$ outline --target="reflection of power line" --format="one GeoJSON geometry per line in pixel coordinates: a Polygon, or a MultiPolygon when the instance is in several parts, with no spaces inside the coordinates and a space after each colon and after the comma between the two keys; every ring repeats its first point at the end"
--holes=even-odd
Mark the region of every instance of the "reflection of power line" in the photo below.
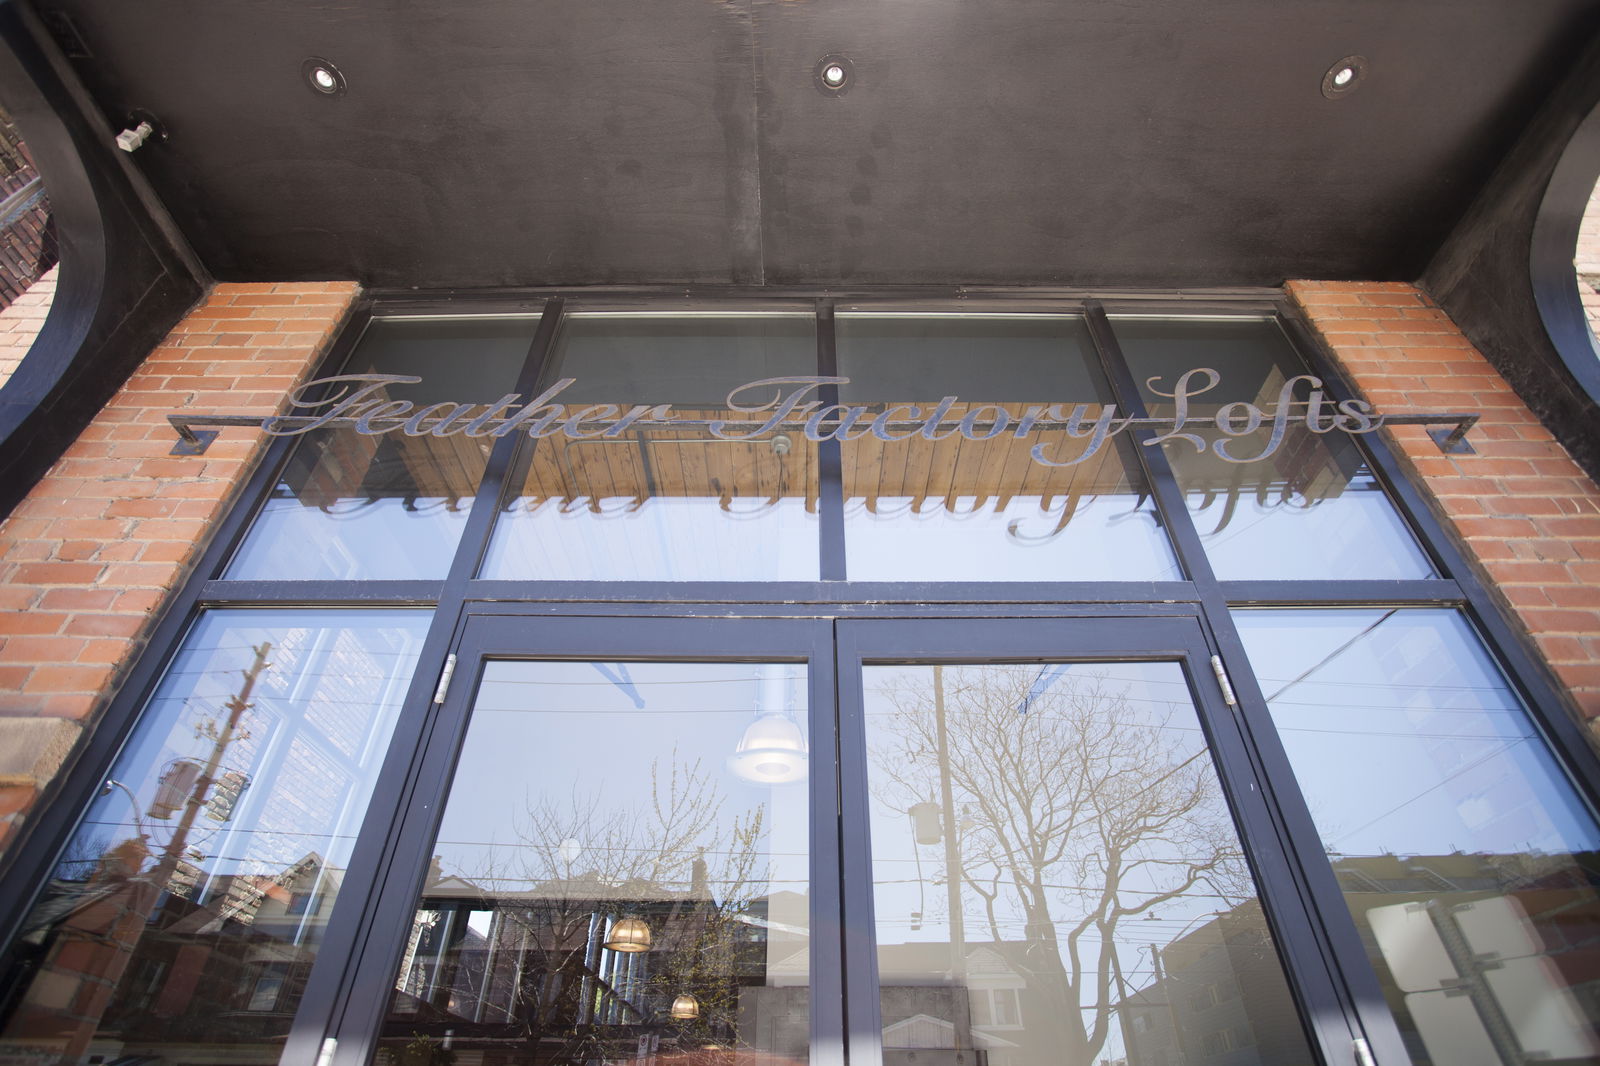
{"type": "Polygon", "coordinates": [[[1341,730],[1321,728],[1277,725],[1278,732],[1300,732],[1371,737],[1393,737],[1405,739],[1481,740],[1533,739],[1531,735],[1519,735],[1514,738],[1508,738],[1501,734],[1431,733],[1407,731],[1400,732],[1377,730],[1341,730]]]}
{"type": "MultiPolygon", "coordinates": [[[[1037,886],[1046,889],[1060,891],[1087,892],[1103,893],[1106,889],[1105,883],[1077,885],[1055,884],[1046,883],[1037,886]]],[[[1226,901],[1234,901],[1238,898],[1236,894],[1184,892],[1180,899],[1220,899],[1226,901]]],[[[1168,894],[1163,890],[1145,890],[1128,888],[1119,885],[1116,890],[1119,895],[1142,896],[1160,896],[1168,894]]],[[[874,877],[873,885],[899,885],[916,883],[916,878],[888,878],[874,877]]],[[[908,863],[910,859],[887,860],[875,857],[874,864],[887,862],[908,863]]],[[[1166,921],[1158,918],[1153,921],[1166,921]]]]}
{"type": "MultiPolygon", "coordinates": [[[[1500,707],[1486,706],[1466,708],[1449,708],[1408,703],[1379,703],[1369,702],[1353,703],[1341,694],[1335,694],[1326,699],[1314,700],[1278,700],[1273,703],[1273,708],[1305,707],[1349,711],[1386,711],[1417,712],[1428,716],[1451,715],[1476,717],[1499,716],[1521,719],[1524,710],[1519,704],[1500,707]]],[[[1418,694],[1429,694],[1429,689],[1419,687],[1418,694]]],[[[1318,681],[1316,687],[1335,683],[1318,681]]]]}
{"type": "Polygon", "coordinates": [[[1399,612],[1397,607],[1388,610],[1370,625],[1336,648],[1295,678],[1289,681],[1266,699],[1269,704],[1291,688],[1303,681],[1328,664],[1334,659],[1363,639],[1390,618],[1399,612]]]}
{"type": "MultiPolygon", "coordinates": [[[[534,679],[522,680],[507,678],[486,678],[486,683],[497,685],[535,685],[561,689],[591,687],[612,687],[610,682],[552,681],[534,679]]],[[[749,676],[668,681],[650,681],[638,682],[639,687],[645,689],[672,686],[726,684],[755,685],[757,680],[749,676]]],[[[806,679],[807,675],[803,673],[792,675],[781,675],[773,679],[790,681],[806,679]]]]}
{"type": "MultiPolygon", "coordinates": [[[[1504,685],[1489,684],[1485,685],[1461,685],[1447,684],[1431,681],[1424,685],[1411,685],[1395,681],[1323,681],[1318,683],[1332,687],[1351,688],[1359,688],[1410,689],[1421,692],[1448,691],[1471,691],[1492,692],[1504,694],[1506,690],[1504,685]]],[[[1276,682],[1288,680],[1259,673],[1257,677],[1260,682],[1276,682]]]]}
{"type": "MultiPolygon", "coordinates": [[[[469,847],[511,848],[520,851],[537,849],[528,845],[502,841],[462,840],[438,839],[435,844],[441,846],[447,845],[469,847]]],[[[652,857],[656,855],[655,851],[631,848],[584,844],[582,849],[585,854],[592,852],[621,854],[625,856],[652,857]]],[[[703,848],[696,848],[697,852],[710,856],[745,856],[745,852],[735,849],[726,850],[703,848]]],[[[761,851],[759,856],[773,858],[782,857],[805,858],[810,852],[761,851]]]]}
{"type": "Polygon", "coordinates": [[[1358,827],[1343,834],[1338,838],[1328,843],[1327,848],[1331,849],[1353,836],[1448,783],[1459,776],[1476,768],[1488,760],[1507,751],[1512,747],[1532,737],[1520,737],[1486,753],[1442,778],[1432,786],[1398,804],[1358,827]]]}

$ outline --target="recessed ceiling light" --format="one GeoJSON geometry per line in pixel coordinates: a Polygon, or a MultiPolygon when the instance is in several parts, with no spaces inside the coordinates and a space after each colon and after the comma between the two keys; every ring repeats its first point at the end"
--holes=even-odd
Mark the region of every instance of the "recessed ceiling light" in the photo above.
{"type": "Polygon", "coordinates": [[[1329,68],[1323,77],[1321,89],[1324,96],[1330,99],[1335,99],[1353,92],[1361,83],[1367,71],[1367,60],[1358,54],[1341,58],[1329,68]]]}
{"type": "Polygon", "coordinates": [[[818,62],[814,70],[814,79],[818,89],[827,95],[839,95],[848,90],[854,79],[854,67],[850,60],[843,56],[834,54],[825,56],[818,62]]]}
{"type": "Polygon", "coordinates": [[[313,92],[325,96],[335,96],[344,94],[346,87],[344,76],[332,62],[318,57],[309,57],[302,63],[301,72],[304,79],[313,92]]]}

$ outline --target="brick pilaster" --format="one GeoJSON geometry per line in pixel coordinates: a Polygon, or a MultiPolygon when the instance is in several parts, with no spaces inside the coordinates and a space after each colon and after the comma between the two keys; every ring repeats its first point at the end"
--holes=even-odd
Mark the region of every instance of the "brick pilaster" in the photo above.
{"type": "Polygon", "coordinates": [[[175,437],[166,415],[183,410],[260,417],[273,413],[284,392],[306,375],[335,333],[356,296],[354,283],[220,284],[159,345],[10,517],[0,524],[0,847],[76,743],[83,728],[103,709],[147,639],[162,606],[189,575],[220,515],[232,503],[266,441],[258,431],[227,429],[202,457],[169,456],[175,437]]]}
{"type": "Polygon", "coordinates": [[[1600,719],[1600,491],[1486,360],[1422,291],[1409,284],[1295,281],[1287,287],[1356,387],[1382,411],[1480,411],[1484,417],[1469,435],[1476,455],[1444,456],[1421,427],[1407,426],[1383,429],[1487,579],[1527,631],[1594,729],[1600,719]]]}

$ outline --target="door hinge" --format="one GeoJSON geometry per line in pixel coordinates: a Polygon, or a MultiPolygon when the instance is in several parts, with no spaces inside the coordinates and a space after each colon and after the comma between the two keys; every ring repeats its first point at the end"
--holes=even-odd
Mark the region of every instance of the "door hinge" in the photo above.
{"type": "Polygon", "coordinates": [[[1357,1066],[1377,1066],[1369,1045],[1365,1038],[1355,1038],[1352,1043],[1357,1066]]]}
{"type": "Polygon", "coordinates": [[[432,701],[435,705],[442,704],[445,700],[457,662],[457,657],[456,653],[450,653],[446,659],[432,701]]]}
{"type": "Polygon", "coordinates": [[[1237,700],[1230,679],[1220,656],[1212,655],[1209,659],[1225,703],[1231,707],[1237,707],[1237,700]]]}

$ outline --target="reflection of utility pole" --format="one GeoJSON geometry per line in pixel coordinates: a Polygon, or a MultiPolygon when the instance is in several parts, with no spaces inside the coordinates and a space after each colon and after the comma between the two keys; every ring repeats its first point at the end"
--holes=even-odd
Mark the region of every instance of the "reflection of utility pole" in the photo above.
{"type": "Polygon", "coordinates": [[[227,747],[238,737],[238,727],[244,712],[251,707],[250,698],[259,675],[269,666],[265,659],[272,645],[266,641],[254,648],[255,660],[243,673],[242,689],[224,705],[229,714],[221,730],[213,729],[214,747],[186,802],[184,813],[158,864],[146,875],[136,876],[128,882],[125,908],[111,923],[100,943],[113,953],[94,980],[102,986],[96,998],[103,1006],[101,1011],[82,1016],[61,1054],[64,1062],[82,1061],[99,1028],[99,1023],[110,1003],[155,909],[183,856],[187,839],[213,785],[227,747]]]}
{"type": "MultiPolygon", "coordinates": [[[[953,988],[965,988],[965,942],[961,895],[962,868],[959,847],[956,837],[957,829],[951,775],[946,706],[941,665],[933,666],[933,690],[936,721],[936,736],[947,887],[952,984],[953,988]]],[[[965,1012],[955,1011],[956,1041],[958,1050],[971,1046],[970,1010],[965,1012]]]]}
{"type": "Polygon", "coordinates": [[[944,845],[947,874],[947,890],[953,974],[960,974],[964,969],[964,920],[962,912],[960,887],[961,869],[949,758],[947,716],[941,665],[933,667],[934,704],[936,715],[936,735],[944,845]]]}
{"type": "Polygon", "coordinates": [[[1141,1061],[1138,1054],[1133,1020],[1128,1016],[1131,997],[1121,968],[1117,942],[1114,936],[1109,941],[1109,957],[1117,989],[1119,1004],[1117,1012],[1119,1026],[1123,1034],[1125,1058],[1128,1063],[1137,1063],[1141,1061]]]}
{"type": "Polygon", "coordinates": [[[1188,1058],[1183,1038],[1183,1034],[1178,1021],[1173,1000],[1176,989],[1168,983],[1162,967],[1159,945],[1153,944],[1148,945],[1151,953],[1156,988],[1161,989],[1168,1010],[1177,1062],[1181,1064],[1187,1062],[1188,1058]]]}

